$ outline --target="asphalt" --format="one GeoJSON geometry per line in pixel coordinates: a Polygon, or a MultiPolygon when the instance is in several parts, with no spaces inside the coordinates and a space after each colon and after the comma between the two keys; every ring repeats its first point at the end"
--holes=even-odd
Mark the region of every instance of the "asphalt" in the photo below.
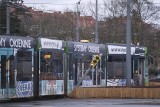
{"type": "Polygon", "coordinates": [[[159,107],[160,105],[160,99],[81,99],[65,98],[61,98],[59,99],[43,100],[34,101],[18,102],[2,103],[1,102],[0,107],[159,107]]]}

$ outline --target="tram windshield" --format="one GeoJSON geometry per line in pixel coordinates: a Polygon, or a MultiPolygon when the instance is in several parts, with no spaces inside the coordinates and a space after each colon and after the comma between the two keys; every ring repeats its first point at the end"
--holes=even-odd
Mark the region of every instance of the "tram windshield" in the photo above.
{"type": "Polygon", "coordinates": [[[40,67],[41,75],[40,73],[41,77],[40,76],[41,80],[63,80],[63,60],[62,60],[63,58],[62,53],[54,53],[50,51],[41,51],[41,57],[40,55],[41,59],[40,57],[41,60],[40,67]]]}

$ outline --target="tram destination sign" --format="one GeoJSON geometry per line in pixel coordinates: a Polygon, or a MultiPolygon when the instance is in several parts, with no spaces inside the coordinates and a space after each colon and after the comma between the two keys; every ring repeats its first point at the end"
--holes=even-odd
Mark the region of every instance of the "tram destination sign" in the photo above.
{"type": "MultiPolygon", "coordinates": [[[[122,54],[126,54],[127,51],[126,48],[127,50],[126,46],[110,45],[108,45],[108,50],[109,54],[120,54],[118,55],[122,54]]],[[[134,55],[135,53],[135,47],[131,47],[131,55],[134,55]]]]}
{"type": "Polygon", "coordinates": [[[29,37],[25,37],[15,36],[0,36],[0,47],[9,48],[33,48],[33,38],[29,37]]]}
{"type": "Polygon", "coordinates": [[[62,41],[60,40],[54,40],[45,38],[41,38],[41,48],[44,49],[62,49],[62,41]]]}

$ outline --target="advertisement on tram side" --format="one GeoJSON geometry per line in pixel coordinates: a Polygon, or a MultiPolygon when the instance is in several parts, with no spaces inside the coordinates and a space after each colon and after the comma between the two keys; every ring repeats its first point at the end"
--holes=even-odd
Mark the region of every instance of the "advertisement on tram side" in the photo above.
{"type": "Polygon", "coordinates": [[[17,97],[29,97],[33,96],[33,82],[31,81],[19,81],[17,82],[16,93],[17,97]]]}
{"type": "Polygon", "coordinates": [[[64,94],[64,85],[63,80],[42,80],[40,86],[41,90],[40,88],[41,92],[40,90],[40,95],[55,95],[64,94]]]}

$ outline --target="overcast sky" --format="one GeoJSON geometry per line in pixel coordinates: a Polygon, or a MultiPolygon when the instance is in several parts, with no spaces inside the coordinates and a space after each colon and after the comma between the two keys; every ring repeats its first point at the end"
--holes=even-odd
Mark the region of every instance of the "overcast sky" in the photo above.
{"type": "MultiPolygon", "coordinates": [[[[75,8],[76,4],[79,0],[24,0],[24,4],[35,8],[37,9],[48,10],[53,10],[60,11],[66,9],[66,8],[73,9],[75,8]]],[[[81,0],[81,4],[88,3],[86,2],[92,1],[94,0],[81,0]]],[[[102,1],[104,0],[100,0],[98,1],[102,1]]]]}
{"type": "MultiPolygon", "coordinates": [[[[80,0],[24,0],[24,4],[28,6],[30,6],[37,9],[44,10],[50,10],[48,11],[52,10],[61,11],[67,9],[65,8],[73,9],[71,10],[75,9],[76,5],[77,2],[80,1],[80,0]]],[[[86,4],[90,1],[94,2],[93,3],[97,1],[95,0],[81,0],[81,2],[81,4],[86,4]]],[[[160,0],[153,0],[155,4],[156,3],[160,3],[160,0]]],[[[102,3],[103,0],[98,0],[99,5],[101,3],[102,3]]]]}

